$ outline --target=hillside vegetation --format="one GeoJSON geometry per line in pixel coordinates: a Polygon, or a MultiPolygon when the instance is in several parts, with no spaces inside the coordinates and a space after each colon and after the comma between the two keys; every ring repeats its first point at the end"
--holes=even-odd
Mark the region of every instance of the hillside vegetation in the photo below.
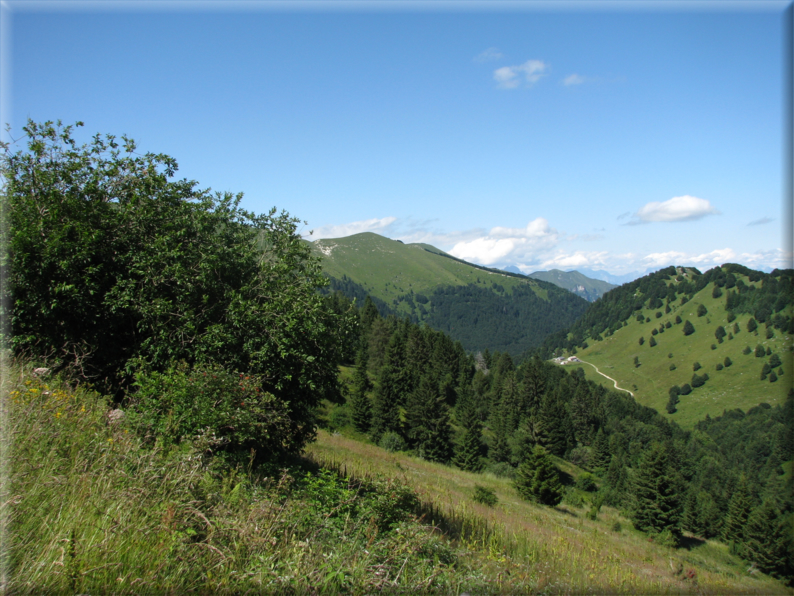
{"type": "Polygon", "coordinates": [[[408,245],[370,233],[363,233],[344,238],[319,240],[311,244],[313,252],[322,258],[323,269],[331,278],[330,288],[362,302],[368,295],[382,315],[393,314],[410,318],[413,322],[423,322],[435,329],[444,331],[470,351],[493,350],[505,351],[517,357],[532,348],[539,346],[545,336],[573,323],[587,308],[587,302],[554,284],[529,278],[525,276],[477,266],[464,262],[428,245],[414,244],[408,245]]]}
{"type": "MultiPolygon", "coordinates": [[[[545,345],[547,355],[555,348],[578,357],[617,381],[619,386],[633,392],[638,401],[655,409],[688,428],[707,415],[714,416],[735,408],[746,410],[764,402],[772,405],[782,403],[792,386],[792,339],[794,332],[792,317],[792,271],[782,271],[766,274],[733,265],[726,265],[702,274],[693,269],[666,269],[611,291],[568,330],[547,338],[545,345]],[[692,391],[678,396],[679,401],[668,408],[671,388],[688,385],[692,391]],[[709,377],[700,387],[693,387],[693,375],[709,377]],[[683,331],[688,322],[694,330],[688,335],[683,331]]],[[[588,365],[579,365],[590,379],[611,388],[613,384],[588,365]]]]}

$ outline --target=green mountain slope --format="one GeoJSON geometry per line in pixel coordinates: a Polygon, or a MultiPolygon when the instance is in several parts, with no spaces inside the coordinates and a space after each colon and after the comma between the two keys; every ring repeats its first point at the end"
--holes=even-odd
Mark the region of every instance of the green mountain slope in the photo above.
{"type": "Polygon", "coordinates": [[[766,274],[734,265],[726,265],[703,274],[694,269],[668,268],[614,290],[597,303],[572,327],[547,339],[546,356],[552,348],[559,354],[574,354],[588,364],[581,365],[587,377],[611,388],[614,384],[602,375],[613,378],[620,387],[632,391],[639,402],[656,409],[688,429],[706,415],[715,416],[734,408],[745,410],[764,402],[774,405],[782,402],[792,386],[794,375],[792,364],[792,338],[794,331],[792,316],[792,280],[794,276],[791,270],[766,274]],[[694,374],[709,376],[705,383],[680,397],[673,413],[667,411],[670,387],[688,385],[692,387],[694,374]],[[762,368],[775,362],[781,363],[773,368],[776,380],[769,374],[762,380],[762,368]],[[688,321],[694,327],[694,333],[685,336],[684,327],[688,321]]]}
{"type": "Polygon", "coordinates": [[[578,295],[584,298],[590,302],[593,302],[599,298],[605,293],[617,287],[616,285],[603,281],[590,278],[577,271],[573,271],[567,272],[556,269],[545,271],[539,271],[528,274],[530,277],[553,283],[578,295]]]}
{"type": "Polygon", "coordinates": [[[516,356],[540,344],[547,335],[572,324],[587,308],[587,301],[550,283],[520,275],[474,265],[453,257],[429,245],[406,244],[371,233],[363,233],[339,239],[325,239],[312,242],[312,250],[322,258],[323,269],[334,281],[333,287],[352,297],[361,298],[368,294],[397,314],[446,332],[470,351],[489,349],[506,351],[516,356]]]}

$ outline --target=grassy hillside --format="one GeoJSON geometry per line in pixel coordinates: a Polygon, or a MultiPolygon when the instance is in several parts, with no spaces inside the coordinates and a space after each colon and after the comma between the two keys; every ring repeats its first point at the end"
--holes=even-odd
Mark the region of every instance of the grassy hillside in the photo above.
{"type": "Polygon", "coordinates": [[[580,296],[591,302],[599,298],[604,294],[617,286],[607,282],[590,278],[577,271],[573,271],[567,272],[556,269],[546,271],[539,271],[529,274],[530,277],[552,283],[570,291],[575,294],[580,296]]]}
{"type": "Polygon", "coordinates": [[[441,285],[462,286],[473,284],[486,289],[494,289],[493,284],[501,285],[507,290],[521,286],[529,286],[540,298],[547,299],[549,284],[539,283],[529,280],[524,276],[478,267],[455,258],[426,244],[406,244],[371,233],[362,233],[343,238],[318,240],[312,243],[312,251],[322,256],[323,269],[328,275],[338,278],[345,276],[361,286],[370,294],[385,301],[402,314],[410,314],[409,304],[398,301],[399,297],[410,293],[428,295],[441,285]]]}
{"type": "Polygon", "coordinates": [[[573,323],[587,308],[587,301],[553,284],[521,275],[480,267],[457,259],[427,245],[408,245],[370,233],[363,233],[344,238],[318,240],[312,244],[312,251],[321,256],[324,271],[333,278],[333,288],[360,300],[369,295],[374,299],[382,315],[386,310],[443,331],[462,343],[465,349],[475,351],[488,349],[508,352],[515,357],[540,344],[544,337],[573,323]]]}
{"type": "MultiPolygon", "coordinates": [[[[601,339],[587,339],[588,347],[577,351],[577,357],[596,366],[601,372],[615,379],[620,387],[631,390],[639,402],[652,407],[687,428],[706,415],[719,415],[726,409],[740,408],[746,410],[762,402],[774,405],[783,401],[794,380],[792,365],[791,336],[783,330],[773,329],[774,337],[767,339],[765,326],[761,324],[755,332],[746,331],[751,313],[740,313],[729,323],[725,295],[713,298],[714,282],[705,286],[683,305],[678,301],[670,304],[671,312],[665,315],[663,307],[653,309],[645,308],[638,310],[610,335],[601,339]],[[672,385],[691,384],[695,362],[701,365],[698,375],[708,374],[709,380],[690,394],[681,397],[675,414],[668,414],[665,408],[669,398],[668,391],[672,385]],[[755,357],[754,350],[759,344],[781,358],[783,374],[775,383],[760,379],[762,366],[770,357],[755,357]],[[728,334],[720,344],[715,335],[717,326],[723,326],[728,334]],[[690,321],[696,331],[685,337],[683,330],[684,321],[690,321]],[[708,312],[699,317],[697,311],[702,304],[708,312]],[[670,322],[672,326],[659,333],[659,327],[670,322]],[[726,356],[733,364],[724,367],[726,356]],[[748,347],[752,350],[749,354],[742,353],[748,347]],[[678,315],[683,323],[674,323],[678,315]],[[734,324],[741,330],[734,334],[734,324]],[[640,366],[635,366],[635,358],[639,359],[640,366]],[[652,336],[656,345],[650,346],[652,336]],[[658,333],[651,335],[654,327],[658,333]],[[640,314],[643,322],[637,321],[640,314]]],[[[587,377],[608,387],[614,386],[590,366],[582,365],[587,377]]],[[[750,282],[747,276],[738,276],[750,287],[760,282],[750,282]]],[[[782,313],[790,317],[793,311],[789,304],[782,313]]]]}
{"type": "MultiPolygon", "coordinates": [[[[467,559],[474,560],[483,554],[482,565],[470,584],[490,593],[572,593],[685,594],[786,593],[788,588],[759,574],[747,574],[747,564],[729,554],[727,546],[718,542],[689,539],[689,549],[672,550],[649,541],[647,536],[634,530],[630,521],[615,509],[604,507],[596,520],[587,519],[587,494],[572,490],[570,497],[555,509],[519,500],[510,480],[487,473],[476,474],[429,462],[401,453],[389,453],[378,447],[321,431],[317,442],[308,449],[309,456],[322,464],[359,477],[387,476],[414,488],[425,505],[425,522],[452,537],[467,559]],[[492,507],[475,502],[472,496],[477,485],[493,491],[499,501],[492,507]]],[[[557,460],[557,464],[572,478],[581,471],[568,462],[557,460]]]]}

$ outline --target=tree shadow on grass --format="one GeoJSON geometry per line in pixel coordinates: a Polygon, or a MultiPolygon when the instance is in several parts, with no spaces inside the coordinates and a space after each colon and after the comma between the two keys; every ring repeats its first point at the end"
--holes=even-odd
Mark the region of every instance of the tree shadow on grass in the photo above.
{"type": "Polygon", "coordinates": [[[690,551],[698,547],[702,546],[707,543],[705,540],[692,536],[683,536],[680,540],[680,548],[682,548],[690,551]]]}

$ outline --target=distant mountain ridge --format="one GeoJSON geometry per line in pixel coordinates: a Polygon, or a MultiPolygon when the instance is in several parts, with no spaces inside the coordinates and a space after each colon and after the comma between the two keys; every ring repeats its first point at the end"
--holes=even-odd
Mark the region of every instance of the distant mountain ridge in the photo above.
{"type": "Polygon", "coordinates": [[[547,335],[572,324],[587,308],[587,301],[551,283],[518,274],[471,264],[426,244],[406,244],[368,232],[337,239],[323,239],[310,243],[312,251],[321,258],[324,271],[332,280],[332,288],[360,300],[367,295],[372,296],[383,315],[388,310],[447,333],[470,351],[490,349],[509,352],[514,358],[539,345],[547,335]]]}
{"type": "Polygon", "coordinates": [[[602,280],[589,278],[576,270],[567,272],[557,269],[545,271],[536,271],[527,276],[552,283],[570,291],[584,298],[589,302],[593,302],[609,291],[619,286],[602,280]]]}

